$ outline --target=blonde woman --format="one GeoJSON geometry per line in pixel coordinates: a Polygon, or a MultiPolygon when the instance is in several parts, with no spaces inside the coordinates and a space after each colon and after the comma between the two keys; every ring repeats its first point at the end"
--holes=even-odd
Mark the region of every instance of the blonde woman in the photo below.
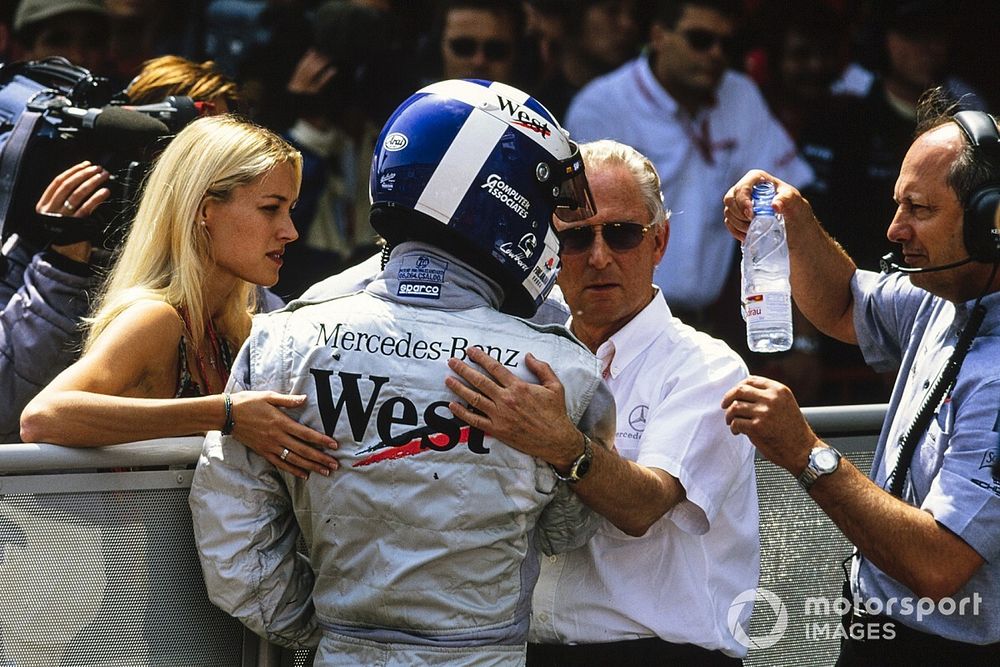
{"type": "MultiPolygon", "coordinates": [[[[55,239],[45,246],[45,236],[17,233],[11,235],[2,251],[7,263],[0,281],[0,331],[17,332],[0,338],[0,443],[20,441],[19,418],[27,403],[47,384],[78,358],[82,341],[79,324],[89,312],[91,294],[99,288],[102,269],[108,258],[105,248],[89,239],[79,241],[55,239]]],[[[189,95],[202,104],[201,115],[214,115],[232,109],[239,95],[236,84],[219,73],[210,62],[198,63],[172,55],[148,61],[126,91],[133,105],[160,102],[170,95],[189,95]]],[[[111,198],[110,173],[99,164],[84,161],[61,172],[47,186],[36,205],[37,213],[58,216],[69,231],[75,226],[70,219],[88,219],[96,213],[101,219],[113,214],[101,208],[111,198]]],[[[284,303],[269,290],[258,288],[258,309],[263,312],[279,308],[284,303]]],[[[38,228],[27,223],[19,228],[26,231],[38,228]]]]}
{"type": "Polygon", "coordinates": [[[219,429],[230,432],[276,466],[304,478],[311,470],[328,475],[338,464],[320,449],[337,447],[332,439],[298,423],[282,410],[300,407],[305,397],[266,392],[224,393],[233,354],[249,334],[254,286],[276,283],[285,246],[298,237],[289,213],[297,198],[301,175],[301,155],[272,132],[227,115],[195,120],[172,140],[150,174],[133,226],[89,322],[82,357],[59,375],[28,404],[21,416],[21,438],[26,442],[48,442],[70,446],[97,446],[151,438],[184,435],[219,429]]]}

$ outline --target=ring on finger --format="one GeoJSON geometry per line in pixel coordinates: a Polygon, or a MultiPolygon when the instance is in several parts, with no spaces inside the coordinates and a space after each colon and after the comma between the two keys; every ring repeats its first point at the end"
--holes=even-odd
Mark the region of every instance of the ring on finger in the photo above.
{"type": "Polygon", "coordinates": [[[72,204],[68,198],[64,201],[63,206],[63,208],[69,211],[69,212],[73,212],[75,211],[77,207],[72,204]]]}
{"type": "Polygon", "coordinates": [[[290,454],[290,450],[288,448],[284,448],[281,454],[280,455],[280,459],[284,461],[287,460],[288,455],[290,454]]]}

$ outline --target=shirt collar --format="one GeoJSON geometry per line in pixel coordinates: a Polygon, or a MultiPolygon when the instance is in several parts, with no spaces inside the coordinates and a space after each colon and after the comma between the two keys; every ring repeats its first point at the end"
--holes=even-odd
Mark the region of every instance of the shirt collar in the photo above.
{"type": "MultiPolygon", "coordinates": [[[[718,105],[718,93],[722,86],[722,81],[718,85],[711,103],[698,109],[694,116],[690,116],[667,91],[656,77],[652,69],[651,60],[655,54],[651,54],[641,56],[634,61],[633,73],[640,93],[649,104],[657,108],[663,113],[690,121],[700,121],[708,116],[711,111],[718,105]]],[[[729,75],[728,69],[724,74],[723,79],[729,75]]]]}
{"type": "Polygon", "coordinates": [[[597,351],[597,356],[602,359],[611,354],[611,363],[606,376],[616,378],[661,335],[672,335],[673,328],[669,324],[672,316],[665,300],[659,288],[655,288],[655,293],[651,302],[634,317],[600,346],[597,351]]]}
{"type": "Polygon", "coordinates": [[[652,53],[648,56],[640,56],[635,62],[635,67],[633,71],[640,92],[649,104],[659,108],[664,112],[671,115],[676,115],[679,110],[679,106],[672,96],[666,91],[653,72],[651,66],[652,53]]]}

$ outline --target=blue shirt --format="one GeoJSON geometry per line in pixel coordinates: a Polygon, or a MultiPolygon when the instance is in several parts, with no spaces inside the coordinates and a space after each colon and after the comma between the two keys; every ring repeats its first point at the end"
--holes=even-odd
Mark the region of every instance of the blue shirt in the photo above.
{"type": "MultiPolygon", "coordinates": [[[[921,631],[964,642],[982,644],[1000,641],[1000,481],[992,476],[991,469],[1000,437],[1000,294],[994,292],[981,301],[988,311],[951,392],[944,397],[915,451],[903,493],[904,500],[932,514],[938,522],[961,538],[987,561],[957,593],[928,610],[931,600],[920,603],[918,596],[861,556],[852,567],[853,595],[873,613],[882,613],[921,631]]],[[[954,304],[913,286],[903,274],[883,275],[858,270],[852,284],[855,299],[854,324],[866,361],[878,370],[900,367],[870,475],[883,489],[898,457],[899,441],[912,422],[924,398],[950,356],[975,302],[954,304]]]]}

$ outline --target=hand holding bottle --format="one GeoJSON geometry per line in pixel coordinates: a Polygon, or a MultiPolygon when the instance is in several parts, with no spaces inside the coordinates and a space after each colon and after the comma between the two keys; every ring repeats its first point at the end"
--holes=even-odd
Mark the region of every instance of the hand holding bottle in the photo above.
{"type": "Polygon", "coordinates": [[[775,194],[775,184],[764,179],[752,187],[753,215],[742,244],[743,256],[741,265],[742,285],[742,308],[747,327],[747,345],[754,352],[777,352],[789,350],[792,344],[791,293],[789,279],[789,259],[786,232],[782,217],[776,213],[772,205],[775,194]]]}

